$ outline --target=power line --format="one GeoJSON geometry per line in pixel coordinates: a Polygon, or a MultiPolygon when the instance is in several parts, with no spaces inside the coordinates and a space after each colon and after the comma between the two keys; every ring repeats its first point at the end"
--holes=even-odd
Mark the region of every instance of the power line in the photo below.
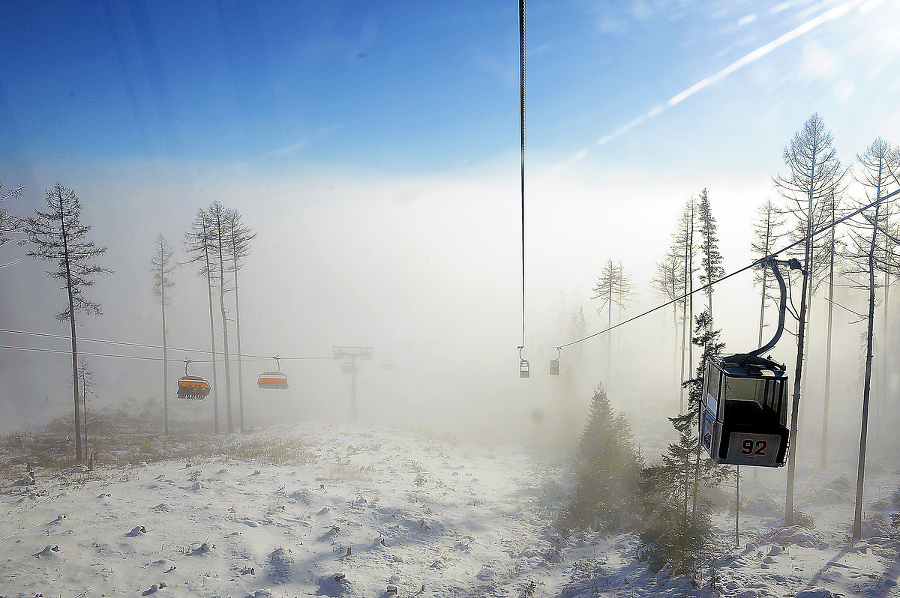
{"type": "MultiPolygon", "coordinates": [[[[76,339],[83,342],[105,343],[113,345],[162,350],[163,346],[120,341],[115,341],[103,339],[83,338],[76,339]]],[[[20,330],[4,329],[0,328],[0,333],[20,334],[20,335],[69,340],[69,336],[20,330]]],[[[204,350],[173,347],[168,347],[169,350],[177,351],[205,353],[209,354],[210,350],[204,350]]]]}
{"type": "Polygon", "coordinates": [[[852,217],[870,208],[879,202],[884,201],[900,193],[900,188],[853,211],[836,221],[822,227],[809,235],[781,249],[761,258],[742,268],[694,290],[616,324],[605,329],[575,340],[555,347],[557,350],[580,343],[615,329],[652,313],[684,299],[694,294],[707,289],[725,280],[754,267],[764,260],[776,257],[781,253],[790,249],[842,223],[852,217]]]}
{"type": "MultiPolygon", "coordinates": [[[[84,338],[79,338],[78,341],[100,343],[120,346],[160,350],[164,348],[160,345],[154,345],[122,341],[116,341],[104,339],[84,338]]],[[[69,340],[69,336],[46,333],[0,328],[0,333],[5,333],[36,337],[69,340]]],[[[94,353],[79,351],[80,355],[120,358],[131,358],[141,360],[163,361],[163,358],[146,356],[111,354],[107,353],[94,353]]],[[[71,350],[48,349],[7,345],[0,345],[0,348],[25,351],[70,354],[71,350]]],[[[333,357],[324,357],[297,356],[293,357],[279,357],[283,360],[329,360],[333,357]]],[[[168,347],[168,350],[182,352],[211,354],[210,350],[206,350],[172,347],[168,347]]],[[[268,355],[254,355],[240,354],[241,359],[266,360],[274,358],[268,355]]],[[[213,360],[191,360],[197,363],[211,363],[213,360]]],[[[181,362],[183,359],[170,359],[169,362],[181,362]]],[[[224,352],[217,352],[216,356],[224,356],[224,352]]],[[[230,355],[236,360],[238,355],[230,355]]]]}
{"type": "MultiPolygon", "coordinates": [[[[145,356],[126,355],[99,353],[87,352],[79,351],[79,356],[105,357],[131,359],[155,361],[162,361],[162,358],[145,356]]],[[[0,349],[6,349],[33,352],[70,355],[72,351],[68,350],[39,348],[35,347],[23,347],[7,345],[0,345],[0,349]]],[[[179,362],[183,360],[168,360],[174,362],[179,362]]],[[[195,361],[198,363],[205,363],[201,361],[195,361]]]]}

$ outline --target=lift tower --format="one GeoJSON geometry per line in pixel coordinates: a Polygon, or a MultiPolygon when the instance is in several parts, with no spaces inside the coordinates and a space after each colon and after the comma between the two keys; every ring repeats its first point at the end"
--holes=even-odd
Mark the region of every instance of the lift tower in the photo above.
{"type": "Polygon", "coordinates": [[[357,413],[356,388],[356,375],[357,371],[356,360],[359,359],[372,360],[373,347],[335,346],[333,348],[333,355],[335,360],[349,360],[349,368],[344,367],[343,370],[351,375],[351,421],[356,421],[357,413]]]}

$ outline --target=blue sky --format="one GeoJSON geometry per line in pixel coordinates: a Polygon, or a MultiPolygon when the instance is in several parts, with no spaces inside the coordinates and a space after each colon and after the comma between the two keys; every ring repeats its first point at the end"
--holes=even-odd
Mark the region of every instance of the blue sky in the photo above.
{"type": "MultiPolygon", "coordinates": [[[[0,41],[0,138],[4,155],[57,156],[170,157],[205,160],[309,160],[413,172],[483,162],[518,146],[517,20],[515,2],[131,2],[13,2],[3,8],[10,26],[0,41]]],[[[612,157],[619,160],[622,151],[636,151],[635,159],[657,160],[646,145],[685,143],[693,135],[733,134],[751,121],[785,140],[813,110],[826,110],[826,122],[837,128],[849,116],[831,108],[835,73],[802,74],[811,43],[820,45],[825,69],[838,69],[855,89],[852,120],[866,120],[857,108],[864,94],[889,92],[888,98],[866,96],[866,105],[896,100],[896,85],[888,75],[898,64],[871,34],[897,10],[887,2],[593,2],[575,0],[528,3],[528,141],[534,155],[554,160],[593,146],[600,139],[759,48],[835,7],[848,6],[846,14],[813,28],[677,106],[620,142],[612,157]]],[[[729,138],[708,140],[734,159],[729,138]]]]}

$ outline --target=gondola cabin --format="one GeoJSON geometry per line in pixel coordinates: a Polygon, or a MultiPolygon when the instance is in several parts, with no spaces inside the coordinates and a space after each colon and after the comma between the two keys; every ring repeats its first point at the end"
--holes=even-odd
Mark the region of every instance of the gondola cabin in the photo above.
{"type": "Polygon", "coordinates": [[[261,373],[258,377],[258,387],[264,389],[279,389],[284,390],[289,388],[287,377],[284,373],[278,371],[276,372],[267,372],[261,373]]]}
{"type": "Polygon", "coordinates": [[[787,377],[784,366],[774,361],[750,354],[738,354],[709,361],[704,382],[700,418],[700,435],[703,446],[714,462],[726,464],[776,467],[785,465],[790,433],[787,427],[787,377]]]}
{"type": "Polygon", "coordinates": [[[185,375],[178,380],[177,387],[177,397],[183,399],[196,399],[194,400],[204,399],[210,392],[210,384],[204,379],[200,377],[191,375],[185,375]]]}

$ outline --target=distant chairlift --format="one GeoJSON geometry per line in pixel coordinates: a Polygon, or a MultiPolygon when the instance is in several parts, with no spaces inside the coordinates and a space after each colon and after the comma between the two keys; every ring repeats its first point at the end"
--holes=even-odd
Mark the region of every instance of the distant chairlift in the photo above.
{"type": "Polygon", "coordinates": [[[209,382],[201,377],[188,374],[188,364],[193,361],[185,359],[185,375],[179,379],[177,385],[177,398],[186,399],[202,400],[208,395],[211,389],[209,382]]]}
{"type": "Polygon", "coordinates": [[[258,387],[264,389],[277,389],[284,390],[289,388],[286,375],[280,371],[280,360],[279,356],[275,356],[277,368],[275,372],[264,372],[259,375],[258,380],[258,387]]]}
{"type": "Polygon", "coordinates": [[[752,352],[714,358],[708,362],[703,384],[699,426],[702,444],[714,462],[726,464],[775,467],[785,465],[789,441],[789,431],[787,427],[787,390],[788,378],[785,372],[785,366],[760,355],[775,346],[783,331],[786,307],[786,287],[778,268],[778,264],[787,265],[792,269],[800,269],[799,260],[779,261],[769,257],[764,264],[772,269],[781,291],[778,329],[770,342],[752,352]]]}
{"type": "Polygon", "coordinates": [[[555,359],[550,359],[550,376],[558,376],[560,372],[560,363],[561,349],[557,346],[557,355],[555,359]]]}
{"type": "Polygon", "coordinates": [[[525,347],[519,347],[520,366],[519,370],[520,378],[529,378],[529,371],[530,369],[529,362],[522,357],[522,349],[525,347]]]}

